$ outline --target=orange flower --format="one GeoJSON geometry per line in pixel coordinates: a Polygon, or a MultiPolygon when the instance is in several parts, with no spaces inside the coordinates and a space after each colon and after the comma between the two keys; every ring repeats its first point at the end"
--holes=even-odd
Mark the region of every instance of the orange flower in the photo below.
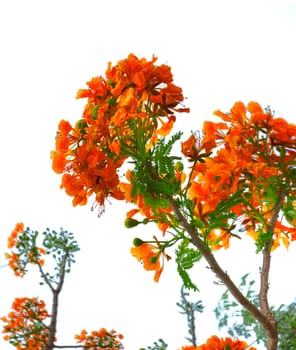
{"type": "Polygon", "coordinates": [[[158,282],[164,267],[164,258],[168,259],[169,261],[170,257],[162,251],[161,251],[159,246],[157,246],[147,243],[143,243],[143,244],[131,248],[131,252],[133,256],[143,263],[143,266],[145,270],[150,271],[155,271],[154,280],[156,282],[158,282]],[[162,259],[161,263],[160,259],[162,259]]]}
{"type": "Polygon", "coordinates": [[[209,246],[213,248],[213,250],[217,250],[223,247],[225,249],[229,248],[230,241],[230,237],[231,237],[228,231],[224,229],[214,229],[216,230],[211,230],[209,234],[207,235],[207,239],[209,246]]]}
{"type": "Polygon", "coordinates": [[[218,116],[225,121],[233,123],[233,125],[237,125],[242,126],[246,123],[247,119],[247,109],[243,102],[239,102],[241,101],[235,103],[230,112],[230,114],[225,114],[218,110],[213,113],[218,116]]]}
{"type": "Polygon", "coordinates": [[[157,131],[158,134],[162,136],[167,136],[170,132],[173,126],[176,119],[176,117],[175,116],[171,116],[167,119],[169,120],[166,122],[162,121],[159,117],[159,120],[162,125],[157,131]]]}
{"type": "Polygon", "coordinates": [[[22,223],[17,223],[14,229],[11,234],[8,238],[8,243],[7,245],[9,249],[11,249],[15,246],[16,240],[19,234],[23,232],[24,232],[24,224],[22,223]]]}
{"type": "Polygon", "coordinates": [[[123,349],[123,344],[119,341],[123,339],[123,335],[118,333],[114,330],[108,331],[104,328],[102,328],[98,331],[92,331],[89,335],[86,330],[82,330],[80,334],[75,335],[75,340],[76,338],[77,343],[82,343],[83,347],[88,348],[95,350],[100,350],[103,348],[107,348],[110,350],[123,349]]]}
{"type": "Polygon", "coordinates": [[[250,348],[246,342],[244,341],[236,340],[232,340],[232,339],[227,337],[224,339],[225,338],[220,338],[214,335],[215,336],[210,337],[205,344],[196,347],[195,350],[226,350],[224,349],[233,350],[247,350],[245,349],[252,350],[256,350],[256,348],[252,347],[250,348]]]}
{"type": "Polygon", "coordinates": [[[184,98],[181,89],[172,83],[173,77],[169,66],[155,64],[157,58],[153,56],[151,60],[139,59],[131,53],[126,59],[120,61],[114,66],[110,63],[107,69],[105,77],[96,77],[87,82],[88,89],[80,89],[77,93],[77,98],[87,98],[87,102],[84,108],[82,119],[77,122],[73,129],[69,122],[63,120],[59,123],[56,141],[55,150],[51,152],[52,166],[54,171],[59,174],[63,174],[61,187],[65,189],[67,194],[73,197],[73,205],[83,205],[87,203],[88,197],[94,194],[97,205],[103,206],[106,199],[110,196],[119,200],[124,198],[118,186],[118,178],[117,171],[122,165],[127,157],[131,155],[129,149],[138,153],[135,130],[141,130],[141,135],[145,135],[146,139],[142,141],[147,147],[157,141],[158,135],[167,135],[171,130],[176,118],[174,112],[189,112],[187,108],[177,108],[184,98]],[[98,160],[98,153],[104,154],[104,159],[98,160]],[[108,169],[105,171],[106,163],[108,169]],[[136,123],[131,123],[132,119],[136,123]]]}
{"type": "Polygon", "coordinates": [[[197,154],[197,142],[196,138],[194,134],[190,134],[192,135],[188,138],[188,140],[181,143],[181,149],[184,156],[189,158],[189,161],[193,161],[196,158],[197,154]]]}
{"type": "Polygon", "coordinates": [[[59,152],[53,151],[52,150],[50,155],[52,160],[52,167],[54,171],[58,174],[62,174],[64,172],[67,162],[65,155],[65,154],[59,152]]]}
{"type": "Polygon", "coordinates": [[[181,150],[184,156],[187,157],[190,162],[197,161],[197,160],[202,161],[204,157],[209,156],[212,150],[212,149],[216,147],[216,143],[215,139],[206,138],[206,136],[202,139],[197,136],[198,135],[192,134],[191,135],[187,141],[181,143],[181,150]]]}
{"type": "MultiPolygon", "coordinates": [[[[240,193],[244,201],[234,202],[232,207],[228,207],[227,212],[237,217],[245,215],[244,221],[247,225],[246,230],[254,239],[258,238],[258,230],[265,231],[270,220],[275,197],[280,193],[283,186],[288,189],[289,196],[294,196],[295,190],[295,185],[289,170],[295,166],[296,152],[296,126],[288,123],[283,118],[274,118],[269,109],[264,110],[257,102],[251,102],[246,106],[241,102],[236,102],[228,114],[218,111],[213,113],[222,119],[224,123],[205,122],[203,127],[204,137],[199,139],[196,135],[191,135],[189,139],[182,143],[182,153],[191,161],[195,161],[190,178],[191,180],[188,191],[189,198],[196,203],[195,210],[195,215],[201,219],[207,227],[208,215],[213,215],[219,202],[229,200],[240,193]],[[205,154],[203,158],[200,152],[203,148],[205,154]],[[266,208],[269,208],[269,216],[266,216],[266,208]],[[268,191],[274,191],[274,196],[270,195],[268,191]],[[264,216],[265,224],[259,218],[264,216]]],[[[295,237],[294,228],[284,229],[280,234],[280,228],[276,226],[273,244],[273,249],[281,243],[288,247],[290,241],[295,237]]],[[[213,242],[217,241],[216,249],[222,246],[228,247],[231,235],[225,234],[222,226],[222,236],[216,237],[217,232],[211,231],[208,237],[213,242]]],[[[288,220],[292,224],[292,220],[288,220]]]]}
{"type": "Polygon", "coordinates": [[[44,349],[48,336],[48,330],[43,321],[50,316],[47,311],[44,301],[33,298],[23,297],[25,298],[16,298],[12,304],[12,310],[7,317],[2,317],[1,319],[5,324],[3,328],[3,333],[8,333],[4,337],[5,340],[9,341],[19,349],[25,349],[30,348],[38,350],[44,349]]]}

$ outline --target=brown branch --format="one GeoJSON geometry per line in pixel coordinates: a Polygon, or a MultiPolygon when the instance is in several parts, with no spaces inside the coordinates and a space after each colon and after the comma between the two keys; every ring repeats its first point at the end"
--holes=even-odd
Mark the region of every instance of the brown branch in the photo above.
{"type": "Polygon", "coordinates": [[[194,311],[192,305],[193,304],[189,304],[190,320],[190,324],[192,339],[192,344],[193,346],[197,346],[196,334],[195,321],[195,316],[194,311]]]}
{"type": "MultiPolygon", "coordinates": [[[[251,313],[254,317],[262,326],[266,330],[273,330],[274,327],[269,318],[252,303],[244,296],[238,288],[233,282],[226,272],[224,272],[218,263],[211,251],[203,242],[199,236],[198,231],[187,222],[184,216],[180,210],[177,204],[173,198],[169,196],[169,200],[173,210],[178,220],[187,233],[190,235],[192,242],[200,252],[205,259],[208,263],[211,269],[215,274],[224,284],[237,301],[247,310],[251,313]]],[[[271,348],[270,350],[275,350],[271,348]]]]}
{"type": "Polygon", "coordinates": [[[38,267],[41,275],[41,277],[44,281],[49,287],[52,292],[54,291],[54,288],[47,276],[44,272],[41,264],[39,263],[41,262],[37,262],[38,267]]]}
{"type": "MultiPolygon", "coordinates": [[[[271,254],[270,254],[273,242],[272,238],[270,241],[266,243],[263,249],[263,256],[261,276],[260,281],[261,281],[260,285],[259,300],[260,308],[262,312],[269,320],[272,326],[271,328],[265,329],[267,334],[267,345],[268,349],[276,349],[278,340],[277,322],[274,316],[270,311],[268,300],[269,279],[269,275],[271,262],[271,254]]],[[[269,226],[267,230],[267,234],[271,232],[273,236],[275,226],[286,195],[286,190],[282,189],[279,195],[276,203],[273,209],[271,218],[269,226]]]]}
{"type": "Polygon", "coordinates": [[[65,277],[66,263],[68,255],[67,251],[62,259],[60,271],[59,281],[56,288],[50,289],[52,290],[53,298],[52,304],[51,321],[48,330],[49,333],[47,343],[45,347],[45,350],[52,350],[55,346],[54,344],[57,326],[58,304],[59,293],[61,292],[65,277]]]}

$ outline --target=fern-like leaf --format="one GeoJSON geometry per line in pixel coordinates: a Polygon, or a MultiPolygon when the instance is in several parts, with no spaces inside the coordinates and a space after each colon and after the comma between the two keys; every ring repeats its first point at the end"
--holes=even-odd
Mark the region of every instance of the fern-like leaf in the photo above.
{"type": "Polygon", "coordinates": [[[192,282],[187,270],[192,268],[196,262],[200,260],[202,256],[200,252],[197,249],[189,248],[190,240],[186,238],[185,237],[179,245],[177,250],[176,251],[176,257],[177,269],[179,274],[182,279],[185,288],[191,289],[195,291],[199,290],[198,289],[196,285],[192,282]]]}

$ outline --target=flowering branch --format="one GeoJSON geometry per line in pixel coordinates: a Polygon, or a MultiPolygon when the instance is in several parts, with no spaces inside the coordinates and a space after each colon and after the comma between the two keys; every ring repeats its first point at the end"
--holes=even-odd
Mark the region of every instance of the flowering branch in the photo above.
{"type": "Polygon", "coordinates": [[[260,323],[266,329],[272,329],[272,325],[267,317],[252,303],[243,295],[239,289],[233,282],[228,275],[220,266],[211,251],[204,243],[199,236],[199,232],[190,225],[187,222],[173,198],[169,198],[171,204],[174,212],[180,223],[189,234],[193,243],[201,253],[209,265],[214,274],[222,281],[231,293],[242,306],[252,313],[252,314],[260,323]]]}
{"type": "Polygon", "coordinates": [[[143,263],[144,269],[155,271],[154,280],[158,281],[164,268],[164,261],[171,258],[165,251],[178,242],[176,253],[177,268],[186,288],[197,289],[187,271],[203,256],[219,279],[224,283],[241,305],[251,312],[264,328],[269,339],[268,350],[277,349],[277,332],[276,323],[270,312],[267,298],[271,251],[281,244],[288,247],[291,241],[296,240],[296,216],[295,212],[296,194],[296,126],[274,116],[269,108],[264,110],[257,102],[251,102],[247,105],[241,102],[235,103],[230,113],[214,112],[223,122],[204,121],[202,134],[195,132],[181,144],[182,157],[173,154],[173,148],[183,135],[180,131],[166,141],[176,119],[176,114],[190,111],[181,105],[184,99],[182,89],[174,84],[170,68],[165,65],[156,65],[156,56],[150,62],[130,54],[127,59],[119,61],[116,66],[108,65],[105,77],[96,77],[87,82],[88,88],[79,90],[76,98],[87,98],[83,116],[74,126],[63,119],[59,124],[55,149],[51,154],[53,170],[62,176],[61,186],[73,199],[73,205],[85,205],[90,196],[94,195],[94,207],[98,207],[98,216],[103,213],[105,200],[110,197],[132,203],[137,207],[127,212],[126,227],[135,227],[139,224],[156,223],[164,238],[167,233],[173,234],[172,240],[158,239],[153,235],[154,241],[136,238],[130,252],[143,263]],[[255,240],[257,251],[263,252],[263,261],[261,275],[260,309],[251,303],[240,291],[214,258],[213,251],[229,247],[231,239],[240,237],[242,230],[255,240]],[[133,167],[126,172],[127,183],[120,182],[118,173],[128,158],[133,167]],[[186,174],[183,158],[191,165],[186,174]],[[135,215],[143,215],[144,221],[135,220],[135,215]],[[237,231],[238,224],[242,227],[237,231]]]}

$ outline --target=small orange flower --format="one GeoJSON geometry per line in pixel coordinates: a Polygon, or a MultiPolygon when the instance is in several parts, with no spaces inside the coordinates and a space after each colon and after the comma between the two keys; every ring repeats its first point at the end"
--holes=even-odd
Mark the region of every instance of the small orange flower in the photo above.
{"type": "Polygon", "coordinates": [[[7,245],[9,249],[11,249],[15,246],[16,240],[19,234],[23,232],[24,232],[24,224],[22,223],[17,223],[14,229],[11,234],[8,238],[8,243],[7,245]]]}
{"type": "Polygon", "coordinates": [[[189,158],[190,161],[192,161],[196,158],[197,154],[197,142],[196,138],[194,134],[190,134],[192,135],[188,138],[188,140],[181,143],[182,152],[184,156],[189,158]]]}
{"type": "Polygon", "coordinates": [[[161,251],[159,246],[157,246],[147,243],[143,243],[143,244],[131,248],[131,252],[133,256],[137,258],[139,261],[143,263],[143,266],[145,270],[150,271],[155,271],[154,280],[156,282],[158,282],[164,267],[164,259],[165,257],[169,261],[170,257],[162,251],[161,251]],[[162,259],[161,263],[160,259],[162,259]]]}

